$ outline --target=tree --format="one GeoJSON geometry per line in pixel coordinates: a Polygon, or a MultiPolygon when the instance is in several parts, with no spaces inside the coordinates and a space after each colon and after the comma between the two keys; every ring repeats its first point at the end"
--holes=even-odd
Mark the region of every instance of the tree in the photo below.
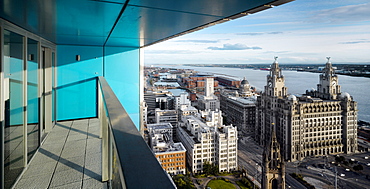
{"type": "Polygon", "coordinates": [[[212,166],[209,162],[205,161],[207,162],[204,162],[203,167],[203,173],[207,175],[211,175],[212,173],[212,166]]]}
{"type": "Polygon", "coordinates": [[[211,171],[213,175],[218,175],[219,171],[219,166],[215,164],[212,164],[212,168],[211,171]]]}
{"type": "Polygon", "coordinates": [[[214,164],[215,163],[210,164],[210,163],[206,161],[206,162],[203,163],[203,173],[207,175],[218,175],[219,171],[219,169],[218,165],[214,164]]]}
{"type": "Polygon", "coordinates": [[[184,175],[180,174],[178,175],[172,177],[172,178],[178,189],[195,189],[195,187],[190,178],[188,175],[184,175]]]}
{"type": "Polygon", "coordinates": [[[363,166],[361,165],[357,165],[352,168],[356,171],[358,171],[363,170],[363,166]]]}

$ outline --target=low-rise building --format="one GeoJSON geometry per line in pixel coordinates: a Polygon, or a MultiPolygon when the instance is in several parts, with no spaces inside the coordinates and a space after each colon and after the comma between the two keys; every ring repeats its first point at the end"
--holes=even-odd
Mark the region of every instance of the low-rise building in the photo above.
{"type": "Polygon", "coordinates": [[[158,124],[148,124],[147,129],[148,127],[148,142],[150,147],[165,171],[172,175],[179,174],[186,174],[186,150],[181,143],[174,143],[172,133],[172,125],[169,123],[160,123],[158,124]]]}

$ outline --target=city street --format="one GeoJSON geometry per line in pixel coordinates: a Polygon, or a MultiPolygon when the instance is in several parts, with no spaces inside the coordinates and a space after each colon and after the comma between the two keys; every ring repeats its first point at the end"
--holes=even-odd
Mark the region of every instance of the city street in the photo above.
{"type": "MultiPolygon", "coordinates": [[[[239,139],[238,144],[238,163],[240,167],[246,170],[249,175],[255,178],[256,178],[259,183],[261,182],[261,176],[262,170],[261,166],[262,156],[263,149],[256,144],[254,140],[250,137],[244,137],[239,139]]],[[[299,189],[304,188],[304,186],[287,174],[286,175],[286,188],[299,189]]]]}
{"type": "Polygon", "coordinates": [[[355,189],[360,188],[368,188],[370,185],[369,175],[370,173],[370,167],[366,165],[370,160],[364,158],[365,156],[370,157],[370,153],[366,152],[367,153],[361,153],[349,155],[347,154],[339,154],[342,156],[348,161],[352,159],[356,162],[362,165],[364,170],[360,171],[354,171],[351,167],[336,166],[331,162],[335,162],[335,156],[331,155],[322,157],[317,157],[305,158],[302,162],[297,162],[287,163],[286,172],[288,173],[297,172],[302,175],[308,177],[314,178],[330,185],[334,186],[335,178],[335,168],[337,171],[337,176],[338,188],[351,188],[355,189]]]}
{"type": "MultiPolygon", "coordinates": [[[[296,172],[305,177],[309,177],[310,182],[308,183],[315,185],[317,188],[330,186],[334,187],[335,183],[335,169],[337,169],[337,180],[338,188],[349,189],[354,189],[369,188],[370,184],[370,166],[367,166],[370,161],[370,152],[360,153],[350,155],[346,154],[340,154],[340,156],[344,156],[347,161],[353,160],[364,167],[362,171],[354,171],[351,167],[348,171],[348,167],[336,166],[331,162],[335,162],[335,155],[330,155],[322,157],[312,157],[306,158],[302,161],[298,162],[286,162],[286,182],[287,188],[300,188],[304,187],[288,174],[296,172]],[[368,160],[364,158],[368,156],[368,160]]],[[[261,165],[263,149],[255,143],[251,137],[244,137],[239,139],[238,146],[238,161],[239,167],[245,169],[249,175],[257,179],[260,184],[261,180],[261,165]]]]}

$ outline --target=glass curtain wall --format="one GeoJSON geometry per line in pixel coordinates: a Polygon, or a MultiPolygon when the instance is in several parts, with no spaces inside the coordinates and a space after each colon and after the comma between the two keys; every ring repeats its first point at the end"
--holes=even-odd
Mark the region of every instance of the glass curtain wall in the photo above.
{"type": "Polygon", "coordinates": [[[38,79],[38,66],[39,66],[38,62],[39,58],[38,53],[39,51],[38,46],[38,42],[32,39],[27,38],[27,43],[27,141],[28,157],[28,161],[29,161],[37,149],[39,145],[39,138],[40,140],[39,133],[40,128],[39,119],[39,103],[38,92],[39,88],[38,79]]]}
{"type": "Polygon", "coordinates": [[[15,180],[22,171],[24,166],[23,135],[24,110],[23,99],[23,72],[24,68],[23,55],[23,36],[4,29],[4,42],[3,46],[4,56],[4,74],[5,110],[4,147],[4,162],[5,182],[4,184],[5,188],[9,188],[15,181],[15,180]]]}
{"type": "Polygon", "coordinates": [[[42,126],[41,121],[47,122],[49,131],[55,123],[56,118],[55,113],[56,108],[55,101],[56,92],[55,91],[55,79],[56,74],[55,70],[55,45],[37,37],[13,25],[2,24],[2,20],[0,19],[0,30],[4,32],[0,36],[0,49],[3,56],[1,64],[4,79],[0,79],[0,83],[4,99],[1,103],[5,107],[1,111],[4,116],[4,120],[1,126],[1,134],[3,146],[0,150],[1,155],[4,159],[0,161],[0,165],[1,179],[0,188],[11,188],[28,163],[34,155],[41,143],[42,126]],[[44,68],[41,63],[42,58],[41,47],[48,49],[48,53],[43,55],[47,57],[47,61],[44,57],[44,62],[47,62],[48,68],[44,68]],[[51,83],[47,93],[45,92],[43,75],[48,75],[48,83],[51,83]],[[50,99],[44,104],[41,103],[41,98],[48,94],[50,99]],[[49,107],[47,115],[40,110],[45,110],[45,107],[49,107]]]}

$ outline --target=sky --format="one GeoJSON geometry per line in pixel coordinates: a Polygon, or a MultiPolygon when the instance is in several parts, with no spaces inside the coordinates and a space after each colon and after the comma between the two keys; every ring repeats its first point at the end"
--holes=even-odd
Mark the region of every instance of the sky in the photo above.
{"type": "Polygon", "coordinates": [[[279,63],[288,64],[322,64],[326,62],[326,57],[330,55],[332,63],[370,63],[370,0],[295,0],[295,1],[230,21],[159,43],[144,48],[144,65],[161,64],[269,64],[274,61],[274,57],[278,56],[279,63]]]}

